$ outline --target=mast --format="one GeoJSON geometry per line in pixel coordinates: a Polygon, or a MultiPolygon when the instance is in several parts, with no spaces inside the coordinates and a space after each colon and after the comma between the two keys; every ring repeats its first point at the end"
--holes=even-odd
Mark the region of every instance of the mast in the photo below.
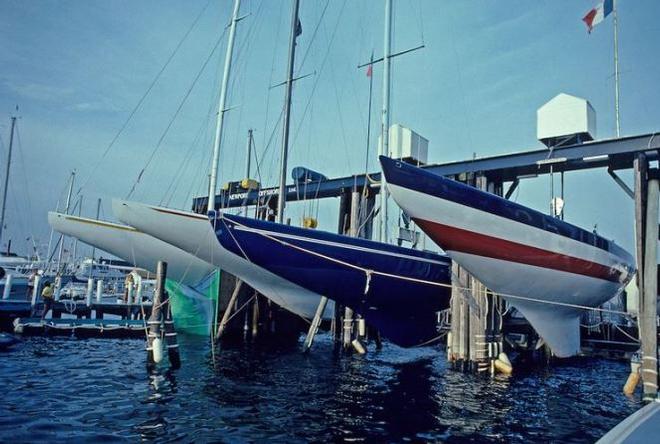
{"type": "MultiPolygon", "coordinates": [[[[390,74],[391,32],[392,16],[391,12],[392,6],[392,0],[385,0],[385,21],[383,67],[383,98],[381,128],[381,142],[379,148],[379,154],[382,155],[390,156],[389,147],[389,134],[390,118],[389,114],[390,94],[390,74]]],[[[388,216],[387,212],[388,196],[384,175],[381,174],[380,205],[380,216],[379,220],[380,224],[379,237],[379,241],[388,243],[388,216]]]]}
{"type": "Polygon", "coordinates": [[[215,209],[215,194],[217,182],[217,176],[220,148],[222,137],[224,114],[227,110],[225,106],[227,88],[232,60],[234,42],[236,25],[240,19],[238,15],[240,7],[240,0],[235,0],[232,18],[230,26],[230,31],[228,40],[219,101],[213,155],[209,185],[209,194],[207,207],[207,211],[211,211],[215,209]]]}
{"type": "Polygon", "coordinates": [[[618,41],[618,14],[617,9],[616,0],[613,0],[613,10],[614,18],[613,16],[614,32],[614,51],[615,85],[615,110],[616,130],[616,134],[617,138],[620,137],[620,121],[619,98],[619,80],[618,41]]]}
{"type": "Polygon", "coordinates": [[[298,18],[299,4],[299,0],[293,0],[291,27],[289,46],[289,51],[287,73],[285,99],[285,106],[283,126],[283,137],[281,153],[280,172],[280,178],[278,198],[278,212],[277,219],[279,223],[284,223],[284,213],[286,202],[286,177],[289,135],[291,103],[295,54],[296,38],[302,31],[300,27],[298,18]]]}
{"type": "Polygon", "coordinates": [[[2,234],[4,226],[5,219],[6,201],[7,195],[11,161],[15,126],[16,121],[17,117],[13,116],[11,119],[11,125],[10,140],[8,152],[6,170],[5,175],[3,197],[2,201],[2,205],[0,217],[0,244],[1,242],[2,234]]]}
{"type": "MultiPolygon", "coordinates": [[[[251,150],[252,144],[253,130],[249,128],[248,133],[246,152],[246,170],[245,177],[248,181],[248,194],[249,192],[249,185],[251,165],[251,150]]],[[[247,217],[248,213],[248,205],[246,204],[244,208],[244,216],[247,217]]]]}
{"type": "MultiPolygon", "coordinates": [[[[97,202],[96,215],[96,220],[99,220],[100,214],[101,202],[101,198],[98,198],[97,202]]],[[[95,247],[92,247],[92,264],[94,264],[95,260],[95,247]]]]}
{"type": "MultiPolygon", "coordinates": [[[[70,204],[74,183],[75,177],[75,170],[71,172],[71,177],[66,201],[65,210],[65,214],[69,214],[70,204]]],[[[59,247],[58,258],[57,269],[60,271],[62,260],[63,255],[63,251],[64,235],[60,235],[60,243],[59,247]]]]}

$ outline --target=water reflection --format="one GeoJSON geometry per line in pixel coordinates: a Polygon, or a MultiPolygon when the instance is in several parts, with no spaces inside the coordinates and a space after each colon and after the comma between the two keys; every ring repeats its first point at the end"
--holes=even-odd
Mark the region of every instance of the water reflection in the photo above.
{"type": "Polygon", "coordinates": [[[180,336],[182,368],[173,372],[163,367],[150,374],[145,369],[145,353],[139,342],[129,341],[49,339],[30,338],[0,359],[0,377],[6,387],[0,406],[0,440],[105,440],[264,441],[375,441],[522,442],[537,441],[592,442],[638,406],[619,393],[628,371],[627,364],[608,361],[580,361],[511,378],[484,379],[447,370],[444,353],[434,349],[404,350],[388,345],[365,356],[342,357],[334,353],[331,340],[326,336],[319,337],[311,354],[304,355],[297,349],[273,350],[249,347],[220,350],[213,354],[206,339],[180,336]]]}

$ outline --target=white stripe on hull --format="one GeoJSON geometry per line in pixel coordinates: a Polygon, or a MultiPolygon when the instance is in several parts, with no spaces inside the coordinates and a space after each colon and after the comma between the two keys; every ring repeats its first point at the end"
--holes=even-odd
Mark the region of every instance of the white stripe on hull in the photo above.
{"type": "MultiPolygon", "coordinates": [[[[277,304],[294,313],[309,319],[313,317],[320,300],[320,296],[288,281],[224,249],[219,243],[208,219],[193,213],[187,213],[163,208],[164,212],[150,206],[138,203],[113,200],[113,212],[118,219],[159,239],[175,246],[242,279],[249,285],[277,304]]],[[[334,303],[329,301],[324,314],[324,319],[329,319],[334,308],[334,303]]]]}

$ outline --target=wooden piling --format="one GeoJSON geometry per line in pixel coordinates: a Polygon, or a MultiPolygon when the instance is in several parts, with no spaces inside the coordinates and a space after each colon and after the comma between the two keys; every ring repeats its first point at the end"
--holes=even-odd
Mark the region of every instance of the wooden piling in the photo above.
{"type": "Polygon", "coordinates": [[[642,364],[641,368],[643,385],[644,400],[649,402],[655,400],[658,389],[658,365],[657,342],[657,260],[659,191],[658,178],[648,180],[646,206],[645,237],[643,271],[643,297],[640,301],[639,327],[642,350],[642,364]]]}
{"type": "Polygon", "coordinates": [[[162,312],[164,315],[163,325],[164,329],[165,343],[171,367],[176,369],[180,368],[181,364],[179,352],[178,338],[176,333],[169,303],[169,294],[164,289],[167,271],[167,262],[159,262],[158,265],[157,286],[161,288],[162,306],[162,312]]]}
{"type": "Polygon", "coordinates": [[[152,304],[152,309],[148,324],[148,328],[147,365],[152,366],[156,364],[159,359],[159,352],[154,349],[154,341],[158,347],[161,336],[162,312],[162,305],[165,281],[164,276],[167,266],[165,262],[160,261],[157,263],[156,284],[152,304]]]}

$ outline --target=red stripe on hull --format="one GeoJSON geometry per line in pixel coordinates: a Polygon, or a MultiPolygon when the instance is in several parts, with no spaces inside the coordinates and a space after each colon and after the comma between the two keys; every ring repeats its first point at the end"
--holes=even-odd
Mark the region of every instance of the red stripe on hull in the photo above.
{"type": "Polygon", "coordinates": [[[613,268],[594,262],[494,237],[434,222],[413,218],[419,227],[426,233],[441,247],[446,251],[456,251],[486,257],[583,275],[613,282],[621,282],[621,273],[613,268]]]}

